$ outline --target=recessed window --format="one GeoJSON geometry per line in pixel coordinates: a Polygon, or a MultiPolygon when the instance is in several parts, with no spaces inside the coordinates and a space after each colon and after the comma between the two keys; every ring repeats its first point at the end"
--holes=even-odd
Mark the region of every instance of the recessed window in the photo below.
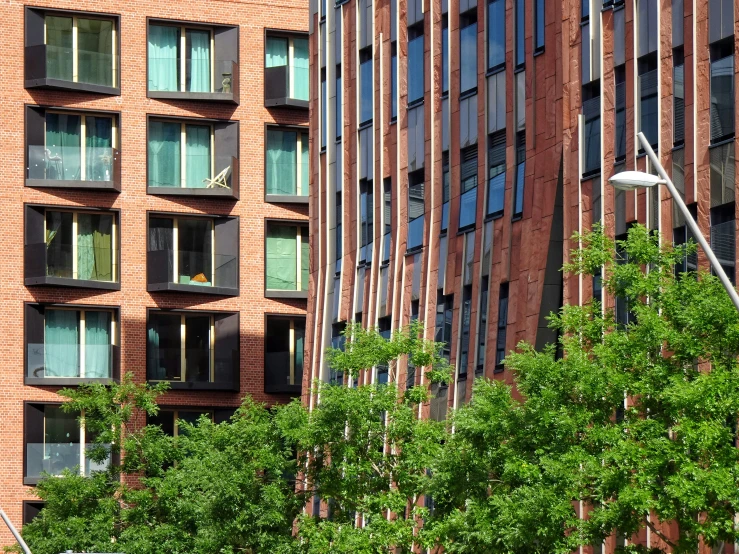
{"type": "Polygon", "coordinates": [[[454,295],[444,295],[440,289],[437,295],[435,329],[435,336],[434,340],[438,343],[444,343],[440,353],[449,362],[451,353],[452,331],[453,313],[454,295]]]}
{"type": "Polygon", "coordinates": [[[516,133],[516,171],[514,187],[513,218],[521,217],[523,213],[524,203],[525,174],[526,158],[526,146],[525,131],[523,130],[516,133]]]}
{"type": "Polygon", "coordinates": [[[488,70],[495,70],[505,66],[505,41],[506,37],[505,26],[505,0],[493,0],[488,3],[488,22],[487,29],[488,51],[488,70]]]}
{"type": "Polygon", "coordinates": [[[267,323],[265,347],[265,393],[279,393],[300,394],[303,375],[305,328],[306,324],[305,317],[267,316],[267,323]]]}
{"type": "Polygon", "coordinates": [[[503,129],[489,135],[489,140],[488,163],[489,167],[488,182],[487,215],[495,217],[502,215],[504,208],[505,187],[506,175],[506,131],[503,129]]]}
{"type": "Polygon", "coordinates": [[[477,86],[477,7],[460,15],[460,94],[464,94],[471,91],[476,90],[477,86]]]}
{"type": "Polygon", "coordinates": [[[213,195],[236,197],[238,190],[238,123],[229,121],[176,120],[152,118],[148,122],[148,144],[147,159],[148,189],[150,193],[163,194],[190,194],[213,195]]]}
{"type": "Polygon", "coordinates": [[[80,425],[79,414],[62,410],[61,405],[26,403],[25,408],[24,437],[25,449],[25,465],[24,484],[36,484],[44,473],[57,476],[67,470],[88,476],[93,472],[106,470],[109,465],[109,459],[102,462],[94,462],[86,454],[93,442],[93,436],[80,425]]]}
{"type": "Polygon", "coordinates": [[[581,133],[583,145],[582,150],[582,172],[583,176],[591,176],[599,172],[601,168],[601,128],[600,105],[600,90],[599,81],[595,80],[583,86],[582,96],[583,100],[582,113],[582,123],[583,127],[581,133]]]}
{"type": "Polygon", "coordinates": [[[359,182],[360,188],[360,204],[359,208],[360,218],[360,235],[359,240],[360,252],[359,261],[360,263],[372,261],[374,230],[373,182],[364,179],[359,182]]]}
{"type": "Polygon", "coordinates": [[[27,88],[35,87],[62,88],[112,94],[119,94],[118,17],[80,12],[60,12],[48,11],[38,8],[26,8],[26,46],[25,55],[26,75],[25,84],[27,88]]]}
{"type": "Polygon", "coordinates": [[[408,72],[408,81],[407,100],[408,104],[422,101],[424,94],[424,44],[423,23],[408,28],[408,58],[407,62],[408,72]]]}
{"type": "Polygon", "coordinates": [[[477,193],[477,145],[463,149],[460,155],[461,160],[460,175],[460,195],[459,230],[465,229],[474,225],[476,220],[477,193]]]}
{"type": "Polygon", "coordinates": [[[268,34],[266,38],[265,53],[265,98],[267,106],[290,105],[298,107],[307,106],[309,98],[309,49],[307,36],[296,36],[268,34]]]}
{"type": "MultiPolygon", "coordinates": [[[[267,132],[266,161],[266,193],[269,201],[271,195],[278,197],[307,197],[308,193],[309,173],[309,139],[307,130],[268,127],[267,132]]],[[[280,198],[276,198],[272,200],[280,201],[280,198]]]]}
{"type": "Polygon", "coordinates": [[[117,212],[68,210],[64,209],[26,206],[26,284],[62,284],[74,286],[92,286],[96,288],[118,288],[118,239],[117,212]]]}
{"type": "Polygon", "coordinates": [[[504,283],[500,286],[497,327],[495,367],[494,372],[501,372],[504,368],[503,364],[506,352],[507,329],[508,313],[508,305],[509,283],[504,283]]]}
{"type": "Polygon", "coordinates": [[[360,65],[359,70],[359,90],[360,124],[367,123],[373,119],[373,67],[372,48],[368,47],[359,52],[360,65]]]}
{"type": "Polygon", "coordinates": [[[238,324],[238,314],[217,312],[211,313],[183,311],[173,312],[150,310],[148,315],[147,332],[147,380],[152,381],[168,381],[173,388],[199,388],[233,390],[238,388],[239,331],[238,324]]]}
{"type": "Polygon", "coordinates": [[[116,378],[118,373],[117,352],[117,310],[101,307],[47,306],[36,304],[26,304],[25,334],[26,340],[26,383],[41,384],[57,381],[65,383],[75,379],[92,380],[116,378]]]}
{"type": "Polygon", "coordinates": [[[309,250],[308,229],[307,225],[286,222],[270,221],[267,225],[266,250],[266,296],[285,296],[306,297],[308,288],[309,264],[309,250]]]}
{"type": "Polygon", "coordinates": [[[734,137],[735,122],[734,77],[734,43],[732,38],[710,45],[710,120],[711,142],[714,143],[734,137]]]}
{"type": "Polygon", "coordinates": [[[147,52],[148,72],[148,96],[156,98],[195,98],[199,100],[229,100],[238,102],[238,96],[233,96],[238,90],[238,33],[236,27],[226,26],[213,27],[179,22],[151,20],[148,24],[148,48],[147,52]]]}
{"type": "Polygon", "coordinates": [[[28,151],[27,186],[55,186],[71,188],[85,188],[107,190],[120,190],[120,178],[117,115],[109,113],[77,112],[28,106],[26,112],[26,140],[28,151]]]}
{"type": "Polygon", "coordinates": [[[423,243],[424,220],[425,210],[425,175],[423,169],[408,174],[408,225],[407,250],[413,251],[422,247],[423,243]]]}
{"type": "Polygon", "coordinates": [[[238,219],[230,217],[189,217],[185,215],[165,215],[153,214],[149,217],[148,226],[149,244],[147,265],[148,291],[165,290],[182,290],[215,294],[238,295],[238,219]]]}

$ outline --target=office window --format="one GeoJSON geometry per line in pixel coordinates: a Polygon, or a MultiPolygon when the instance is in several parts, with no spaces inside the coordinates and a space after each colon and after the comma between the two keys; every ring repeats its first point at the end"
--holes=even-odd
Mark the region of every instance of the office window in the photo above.
{"type": "Polygon", "coordinates": [[[526,146],[525,131],[519,131],[516,135],[516,171],[514,191],[513,216],[514,218],[522,216],[524,199],[525,173],[526,155],[526,146]]]}
{"type": "Polygon", "coordinates": [[[710,89],[711,105],[710,110],[711,142],[718,142],[734,136],[735,115],[734,104],[734,44],[732,39],[710,45],[710,89]]]}
{"type": "Polygon", "coordinates": [[[307,130],[303,131],[298,129],[284,129],[273,127],[268,127],[267,132],[266,159],[266,195],[293,196],[300,196],[307,197],[308,193],[309,173],[309,139],[307,130]]]}
{"type": "Polygon", "coordinates": [[[625,160],[626,150],[626,96],[625,65],[622,65],[615,68],[615,123],[616,127],[615,148],[615,160],[619,161],[625,160]]]}
{"type": "Polygon", "coordinates": [[[27,210],[27,232],[29,223],[28,216],[32,214],[34,221],[40,213],[43,219],[32,222],[34,226],[38,225],[43,237],[38,245],[30,245],[27,238],[26,257],[27,266],[32,261],[34,265],[41,260],[45,260],[44,275],[51,278],[113,283],[118,281],[118,266],[117,213],[75,211],[37,208],[27,210]],[[35,260],[27,259],[34,253],[35,260]]]}
{"type": "Polygon", "coordinates": [[[673,142],[675,146],[684,144],[685,125],[684,82],[684,60],[682,47],[673,49],[673,92],[674,96],[673,105],[673,142]]]}
{"type": "Polygon", "coordinates": [[[83,379],[88,380],[117,378],[118,374],[117,359],[117,308],[79,308],[72,306],[49,306],[27,303],[25,310],[26,375],[26,384],[42,384],[57,381],[61,383],[69,383],[68,379],[83,379]]]}
{"type": "Polygon", "coordinates": [[[383,263],[388,263],[390,256],[390,250],[393,212],[392,211],[392,189],[391,178],[385,178],[383,181],[383,212],[384,226],[383,249],[383,263]]]}
{"type": "Polygon", "coordinates": [[[326,70],[325,67],[321,69],[321,91],[320,89],[321,108],[320,146],[322,152],[325,151],[327,142],[327,97],[326,74],[326,70]]]}
{"type": "Polygon", "coordinates": [[[545,39],[545,0],[534,0],[534,47],[534,52],[536,53],[544,51],[545,39]]]}
{"type": "Polygon", "coordinates": [[[637,0],[637,49],[637,57],[640,58],[651,53],[655,53],[657,50],[658,33],[657,32],[658,10],[657,0],[637,0]]]}
{"type": "Polygon", "coordinates": [[[590,12],[590,0],[581,0],[581,20],[585,20],[589,18],[590,12]]]}
{"type": "Polygon", "coordinates": [[[735,202],[735,146],[733,141],[709,148],[711,208],[735,202]]]}
{"type": "MultiPolygon", "coordinates": [[[[214,27],[167,21],[156,21],[148,23],[147,50],[148,85],[147,92],[151,97],[174,98],[173,93],[200,93],[198,99],[218,99],[217,95],[209,98],[207,95],[215,93],[229,95],[223,100],[233,100],[234,90],[238,90],[238,27],[214,27]]],[[[268,54],[272,49],[271,40],[288,40],[267,38],[267,65],[276,58],[268,54]]],[[[305,41],[306,64],[307,62],[307,39],[305,41]]]]}
{"type": "Polygon", "coordinates": [[[93,472],[106,470],[111,462],[109,458],[102,462],[94,462],[86,455],[95,437],[81,428],[77,413],[66,413],[58,404],[25,403],[24,430],[25,463],[24,484],[36,484],[44,473],[60,476],[65,469],[87,476],[93,472]]]}
{"type": "Polygon", "coordinates": [[[398,101],[398,69],[397,46],[397,42],[394,41],[391,46],[391,121],[397,121],[398,101]]]}
{"type": "MultiPolygon", "coordinates": [[[[342,70],[340,65],[336,65],[335,96],[335,135],[337,142],[341,139],[343,132],[343,99],[342,76],[342,70]]],[[[307,150],[307,141],[306,143],[306,152],[307,150]]]]}
{"type": "Polygon", "coordinates": [[[448,94],[449,90],[449,74],[450,70],[449,61],[449,40],[448,17],[445,13],[442,17],[442,38],[441,36],[442,43],[441,47],[442,51],[442,94],[448,94]]]}
{"type": "Polygon", "coordinates": [[[450,171],[449,156],[449,151],[442,152],[442,210],[441,231],[445,232],[448,227],[451,193],[450,171]]]}
{"type": "Polygon", "coordinates": [[[371,261],[372,255],[372,246],[374,233],[373,224],[374,217],[373,194],[373,182],[365,179],[360,181],[360,255],[359,262],[371,261]]]}
{"type": "Polygon", "coordinates": [[[459,229],[463,229],[474,225],[476,217],[477,191],[477,146],[473,146],[463,150],[460,155],[461,166],[460,169],[460,208],[459,229]]]}
{"type": "Polygon", "coordinates": [[[30,105],[26,109],[26,140],[28,160],[27,186],[50,186],[95,188],[120,190],[120,176],[118,142],[118,119],[116,115],[108,113],[80,112],[47,109],[30,105]]]}
{"type": "MultiPolygon", "coordinates": [[[[676,221],[676,224],[673,229],[673,242],[675,247],[686,245],[689,241],[696,242],[694,237],[684,218],[682,217],[676,221]]],[[[697,250],[689,254],[685,254],[679,262],[675,266],[675,272],[676,276],[686,272],[696,274],[697,270],[697,250]]],[[[688,210],[694,218],[697,216],[697,204],[688,205],[688,210]]]]}
{"type": "Polygon", "coordinates": [[[435,328],[435,342],[444,343],[440,355],[449,361],[451,353],[452,329],[453,307],[454,295],[444,295],[440,289],[437,296],[435,328]]]}
{"type": "Polygon", "coordinates": [[[265,49],[265,93],[267,105],[296,105],[301,106],[308,103],[309,97],[309,44],[307,36],[283,36],[267,35],[265,49]]]}
{"type": "Polygon", "coordinates": [[[161,214],[151,214],[148,219],[147,290],[152,291],[168,290],[227,295],[238,295],[239,228],[239,220],[235,217],[207,217],[161,214]]]}
{"type": "MultiPolygon", "coordinates": [[[[381,337],[388,341],[391,339],[391,320],[390,316],[386,316],[378,318],[378,331],[381,337]]],[[[389,365],[381,364],[377,366],[375,383],[378,385],[386,385],[389,380],[389,365]]]]}
{"type": "Polygon", "coordinates": [[[412,104],[423,99],[424,93],[424,44],[423,23],[408,28],[408,91],[407,98],[408,104],[412,104]]]}
{"type": "Polygon", "coordinates": [[[525,62],[525,47],[524,43],[525,33],[525,7],[524,0],[514,0],[515,18],[515,28],[514,35],[515,43],[514,45],[515,67],[522,67],[525,62]]]}
{"type": "Polygon", "coordinates": [[[265,393],[283,393],[300,394],[303,375],[303,356],[306,321],[304,317],[289,317],[268,315],[265,339],[265,393]]]}
{"type": "Polygon", "coordinates": [[[335,239],[335,257],[336,261],[335,272],[338,273],[341,267],[341,261],[343,254],[343,221],[342,198],[341,190],[336,193],[335,206],[335,216],[336,220],[335,239]]]}
{"type": "Polygon", "coordinates": [[[172,388],[183,389],[191,388],[231,390],[237,390],[239,383],[239,313],[186,311],[172,312],[149,309],[147,325],[147,380],[152,381],[169,381],[172,388]]]}
{"type": "Polygon", "coordinates": [[[480,290],[480,299],[478,329],[478,345],[476,367],[476,374],[481,374],[484,369],[486,341],[487,329],[487,320],[489,285],[489,276],[484,276],[481,281],[480,290]]]}
{"type": "Polygon", "coordinates": [[[487,27],[488,53],[488,70],[494,70],[505,66],[505,42],[506,38],[505,23],[505,0],[493,0],[488,3],[488,23],[487,27]]]}
{"type": "Polygon", "coordinates": [[[583,143],[582,160],[583,176],[590,176],[600,171],[601,163],[601,138],[600,97],[600,90],[599,81],[594,81],[584,86],[582,94],[583,102],[583,115],[582,119],[583,123],[582,137],[583,143]]]}
{"type": "Polygon", "coordinates": [[[508,316],[508,305],[509,283],[502,283],[500,287],[498,316],[497,325],[495,368],[495,373],[502,371],[504,368],[503,362],[506,354],[506,340],[508,316]]]}
{"type": "Polygon", "coordinates": [[[725,38],[732,37],[734,33],[734,3],[730,0],[709,0],[709,43],[714,43],[725,38]]]}
{"type": "Polygon", "coordinates": [[[639,131],[643,132],[652,147],[656,148],[659,136],[659,120],[657,90],[658,72],[656,51],[643,57],[638,60],[638,68],[639,72],[638,79],[639,111],[639,131]]]}
{"type": "Polygon", "coordinates": [[[506,136],[505,128],[489,135],[488,142],[489,146],[488,155],[488,188],[487,211],[487,216],[497,216],[502,215],[504,208],[505,187],[506,173],[506,136]]]}
{"type": "Polygon", "coordinates": [[[721,266],[724,270],[733,285],[736,281],[736,235],[735,206],[733,202],[712,208],[710,213],[711,235],[711,246],[721,266]]]}
{"type": "MultiPolygon", "coordinates": [[[[346,338],[343,334],[346,326],[346,322],[337,322],[332,325],[331,332],[331,347],[343,351],[345,346],[346,338]]],[[[339,371],[332,367],[329,367],[329,376],[328,380],[330,384],[340,386],[344,384],[344,376],[343,372],[339,371]]]]}
{"type": "Polygon", "coordinates": [[[275,221],[270,221],[267,226],[266,249],[266,289],[274,291],[308,291],[309,253],[308,226],[292,223],[282,223],[275,221]]]}
{"type": "Polygon", "coordinates": [[[477,89],[477,9],[476,7],[460,15],[460,95],[477,89]]]}
{"type": "Polygon", "coordinates": [[[424,179],[424,171],[422,169],[408,174],[408,227],[407,250],[414,250],[421,247],[423,243],[424,217],[425,212],[424,179]]]}
{"type": "Polygon", "coordinates": [[[472,294],[472,289],[471,285],[466,285],[463,290],[461,312],[461,335],[458,374],[459,378],[466,378],[469,358],[470,333],[472,294]]]}
{"type": "Polygon", "coordinates": [[[117,94],[118,80],[119,65],[118,50],[118,17],[95,14],[47,11],[41,8],[27,8],[26,13],[25,41],[26,49],[26,87],[49,86],[113,94],[117,94]]]}
{"type": "Polygon", "coordinates": [[[360,59],[359,82],[359,87],[360,125],[372,120],[373,119],[373,67],[371,46],[360,51],[359,55],[360,59]]]}
{"type": "Polygon", "coordinates": [[[671,12],[672,14],[672,48],[684,45],[684,27],[685,23],[684,18],[684,0],[672,0],[671,12]]]}

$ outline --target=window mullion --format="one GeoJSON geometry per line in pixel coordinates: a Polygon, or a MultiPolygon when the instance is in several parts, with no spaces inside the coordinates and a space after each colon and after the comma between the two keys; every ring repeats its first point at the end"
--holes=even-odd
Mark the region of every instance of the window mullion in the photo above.
{"type": "Polygon", "coordinates": [[[180,381],[184,382],[186,379],[186,318],[184,314],[181,317],[181,325],[180,329],[181,335],[181,366],[180,381]]]}
{"type": "Polygon", "coordinates": [[[186,90],[186,28],[183,26],[180,31],[180,91],[185,92],[186,90]]]}
{"type": "Polygon", "coordinates": [[[186,146],[187,139],[186,132],[186,125],[183,121],[181,124],[181,147],[180,145],[181,154],[180,158],[181,158],[180,164],[181,168],[181,180],[180,187],[185,189],[187,181],[186,168],[187,164],[186,155],[187,151],[186,146]]]}
{"type": "Polygon", "coordinates": [[[86,180],[86,117],[84,114],[80,114],[80,172],[80,178],[82,181],[86,180]]]}
{"type": "Polygon", "coordinates": [[[73,212],[72,233],[72,273],[74,279],[78,279],[78,212],[73,212]]]}
{"type": "Polygon", "coordinates": [[[174,253],[173,258],[173,275],[171,276],[172,282],[177,283],[178,281],[177,276],[179,272],[179,255],[178,222],[178,218],[173,218],[173,249],[174,253]]]}
{"type": "Polygon", "coordinates": [[[84,379],[85,375],[85,358],[86,350],[85,346],[86,342],[86,338],[85,333],[86,329],[85,310],[80,310],[79,327],[79,347],[80,351],[79,360],[79,376],[84,379]]]}
{"type": "Polygon", "coordinates": [[[210,374],[210,382],[215,382],[214,371],[215,373],[215,334],[214,317],[212,314],[210,317],[210,335],[209,339],[210,351],[209,355],[210,367],[209,376],[210,374]]]}
{"type": "Polygon", "coordinates": [[[289,341],[289,384],[294,386],[295,382],[295,335],[294,320],[290,318],[289,341]]]}
{"type": "Polygon", "coordinates": [[[86,433],[86,428],[84,420],[85,414],[84,409],[81,413],[80,426],[79,442],[80,450],[80,475],[85,476],[85,455],[86,433]]]}
{"type": "Polygon", "coordinates": [[[297,226],[296,239],[296,290],[298,291],[302,290],[302,284],[301,280],[302,276],[301,266],[302,260],[301,261],[302,249],[302,230],[301,226],[297,226]]]}
{"type": "Polygon", "coordinates": [[[79,59],[78,40],[78,18],[73,16],[72,41],[72,50],[73,72],[73,82],[78,82],[79,59]]]}
{"type": "Polygon", "coordinates": [[[288,41],[288,57],[287,61],[288,67],[288,74],[289,96],[290,98],[294,98],[294,65],[295,64],[291,63],[294,57],[294,43],[291,37],[288,41]]]}

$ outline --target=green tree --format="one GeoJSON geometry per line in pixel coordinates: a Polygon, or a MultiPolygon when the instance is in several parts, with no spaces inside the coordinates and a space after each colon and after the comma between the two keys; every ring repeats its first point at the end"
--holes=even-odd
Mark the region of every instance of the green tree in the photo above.
{"type": "Polygon", "coordinates": [[[625,326],[596,301],[583,306],[567,306],[550,320],[560,334],[559,353],[553,346],[540,353],[524,343],[506,358],[506,367],[514,373],[517,395],[503,383],[482,381],[475,385],[472,401],[453,416],[454,429],[435,470],[432,490],[437,505],[436,516],[427,528],[450,553],[571,553],[578,545],[599,544],[610,534],[630,537],[646,527],[673,553],[695,552],[699,541],[712,545],[721,541],[734,542],[739,535],[733,519],[739,507],[739,469],[734,426],[739,414],[739,316],[717,279],[705,274],[675,276],[674,266],[687,252],[664,245],[642,226],[631,227],[627,240],[614,244],[598,229],[573,239],[582,245],[565,268],[572,276],[591,275],[603,267],[605,289],[612,295],[627,299],[632,315],[625,326]],[[676,523],[677,533],[667,533],[662,522],[676,523]],[[575,508],[582,504],[588,519],[578,519],[575,508]]]}
{"type": "MultiPolygon", "coordinates": [[[[346,552],[369,553],[406,552],[419,541],[418,531],[427,512],[421,501],[429,482],[429,469],[440,452],[446,432],[445,424],[420,418],[419,407],[430,399],[424,386],[413,387],[401,393],[390,377],[391,384],[368,384],[355,387],[316,383],[313,392],[318,400],[311,412],[297,400],[280,413],[279,421],[285,437],[301,455],[302,478],[306,493],[327,507],[327,518],[301,516],[296,524],[302,552],[313,554],[346,552]]],[[[398,364],[404,358],[417,367],[427,367],[426,376],[433,381],[447,379],[450,369],[446,360],[438,354],[442,345],[423,339],[420,324],[396,331],[388,341],[377,331],[352,324],[343,332],[346,340],[343,350],[331,349],[328,353],[328,362],[332,368],[354,378],[374,367],[385,366],[395,378],[398,364]]]]}

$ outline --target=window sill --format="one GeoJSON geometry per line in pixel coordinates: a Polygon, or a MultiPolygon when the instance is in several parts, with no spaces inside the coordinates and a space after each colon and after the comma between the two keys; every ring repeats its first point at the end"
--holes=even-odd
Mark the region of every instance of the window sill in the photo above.
{"type": "Polygon", "coordinates": [[[79,288],[85,288],[103,290],[121,290],[120,282],[111,282],[88,280],[77,279],[48,276],[41,276],[39,277],[26,277],[23,283],[27,286],[57,286],[79,288]]]}
{"type": "Polygon", "coordinates": [[[464,92],[460,93],[459,100],[461,101],[471,97],[477,95],[477,87],[468,90],[464,92]]]}
{"type": "Polygon", "coordinates": [[[372,127],[373,123],[373,119],[369,119],[369,120],[362,122],[358,127],[358,131],[361,131],[368,128],[372,127]]]}
{"type": "Polygon", "coordinates": [[[308,291],[277,290],[265,290],[264,295],[265,298],[283,299],[308,299],[308,291]]]}
{"type": "Polygon", "coordinates": [[[288,195],[266,194],[265,197],[265,202],[270,203],[280,203],[303,204],[309,204],[309,196],[288,195]]]}
{"type": "Polygon", "coordinates": [[[38,89],[61,90],[81,92],[85,92],[115,96],[121,96],[120,87],[111,87],[107,86],[73,82],[49,78],[41,78],[37,79],[26,79],[23,86],[27,89],[38,88],[38,89]]]}
{"type": "Polygon", "coordinates": [[[494,372],[494,374],[499,374],[503,373],[505,368],[503,367],[495,367],[494,372]]]}
{"type": "Polygon", "coordinates": [[[601,175],[601,168],[600,168],[586,172],[583,173],[581,177],[581,181],[585,181],[590,180],[601,175]]]}
{"type": "Polygon", "coordinates": [[[516,214],[512,216],[511,221],[514,222],[519,221],[523,219],[523,215],[522,213],[520,214],[516,214]]]}
{"type": "Polygon", "coordinates": [[[458,228],[456,235],[457,236],[458,236],[464,235],[471,231],[475,229],[477,223],[473,223],[460,228],[458,228]]]}
{"type": "Polygon", "coordinates": [[[197,188],[175,187],[151,187],[147,186],[147,194],[159,196],[187,196],[210,197],[214,197],[226,199],[239,200],[239,195],[231,188],[197,188]]]}
{"type": "Polygon", "coordinates": [[[711,149],[720,147],[734,142],[735,141],[735,137],[733,136],[729,136],[731,137],[724,138],[718,141],[714,142],[711,143],[708,148],[711,149]]]}
{"type": "Polygon", "coordinates": [[[389,120],[389,125],[395,125],[397,122],[397,116],[393,117],[389,120]]]}
{"type": "Polygon", "coordinates": [[[301,109],[309,110],[309,101],[296,99],[287,97],[283,98],[265,98],[265,108],[273,108],[278,107],[294,109],[301,109]]]}
{"type": "Polygon", "coordinates": [[[110,181],[65,180],[35,179],[25,179],[25,186],[31,188],[50,188],[84,190],[107,192],[112,192],[121,193],[121,186],[120,182],[110,181]]]}
{"type": "Polygon", "coordinates": [[[423,248],[422,244],[421,246],[417,246],[406,250],[405,256],[415,255],[416,254],[422,252],[423,248]]]}
{"type": "Polygon", "coordinates": [[[239,288],[212,286],[205,286],[185,284],[173,283],[168,282],[166,283],[147,283],[147,292],[183,292],[221,296],[239,296],[239,288]]]}
{"type": "Polygon", "coordinates": [[[505,71],[506,67],[504,63],[497,66],[488,69],[485,75],[487,77],[489,77],[505,71]]]}
{"type": "Polygon", "coordinates": [[[420,98],[415,100],[407,104],[407,110],[410,110],[415,108],[424,104],[424,98],[422,97],[420,98]]]}
{"type": "Polygon", "coordinates": [[[264,392],[268,394],[285,394],[293,396],[300,396],[302,392],[302,385],[270,385],[265,383],[264,392]]]}
{"type": "Polygon", "coordinates": [[[223,103],[239,105],[239,97],[238,92],[225,93],[223,92],[193,92],[171,91],[151,91],[147,90],[147,98],[166,100],[204,101],[209,102],[223,103]]]}
{"type": "Polygon", "coordinates": [[[545,53],[545,47],[542,46],[534,50],[533,55],[534,58],[539,56],[545,53]]]}
{"type": "Polygon", "coordinates": [[[24,385],[31,386],[75,386],[83,384],[92,384],[96,383],[106,385],[110,385],[119,382],[119,380],[114,378],[73,378],[51,377],[47,378],[35,377],[24,377],[24,385]]]}
{"type": "Polygon", "coordinates": [[[500,212],[495,212],[486,216],[484,220],[484,222],[492,221],[503,218],[504,212],[505,211],[498,211],[500,212]]]}

